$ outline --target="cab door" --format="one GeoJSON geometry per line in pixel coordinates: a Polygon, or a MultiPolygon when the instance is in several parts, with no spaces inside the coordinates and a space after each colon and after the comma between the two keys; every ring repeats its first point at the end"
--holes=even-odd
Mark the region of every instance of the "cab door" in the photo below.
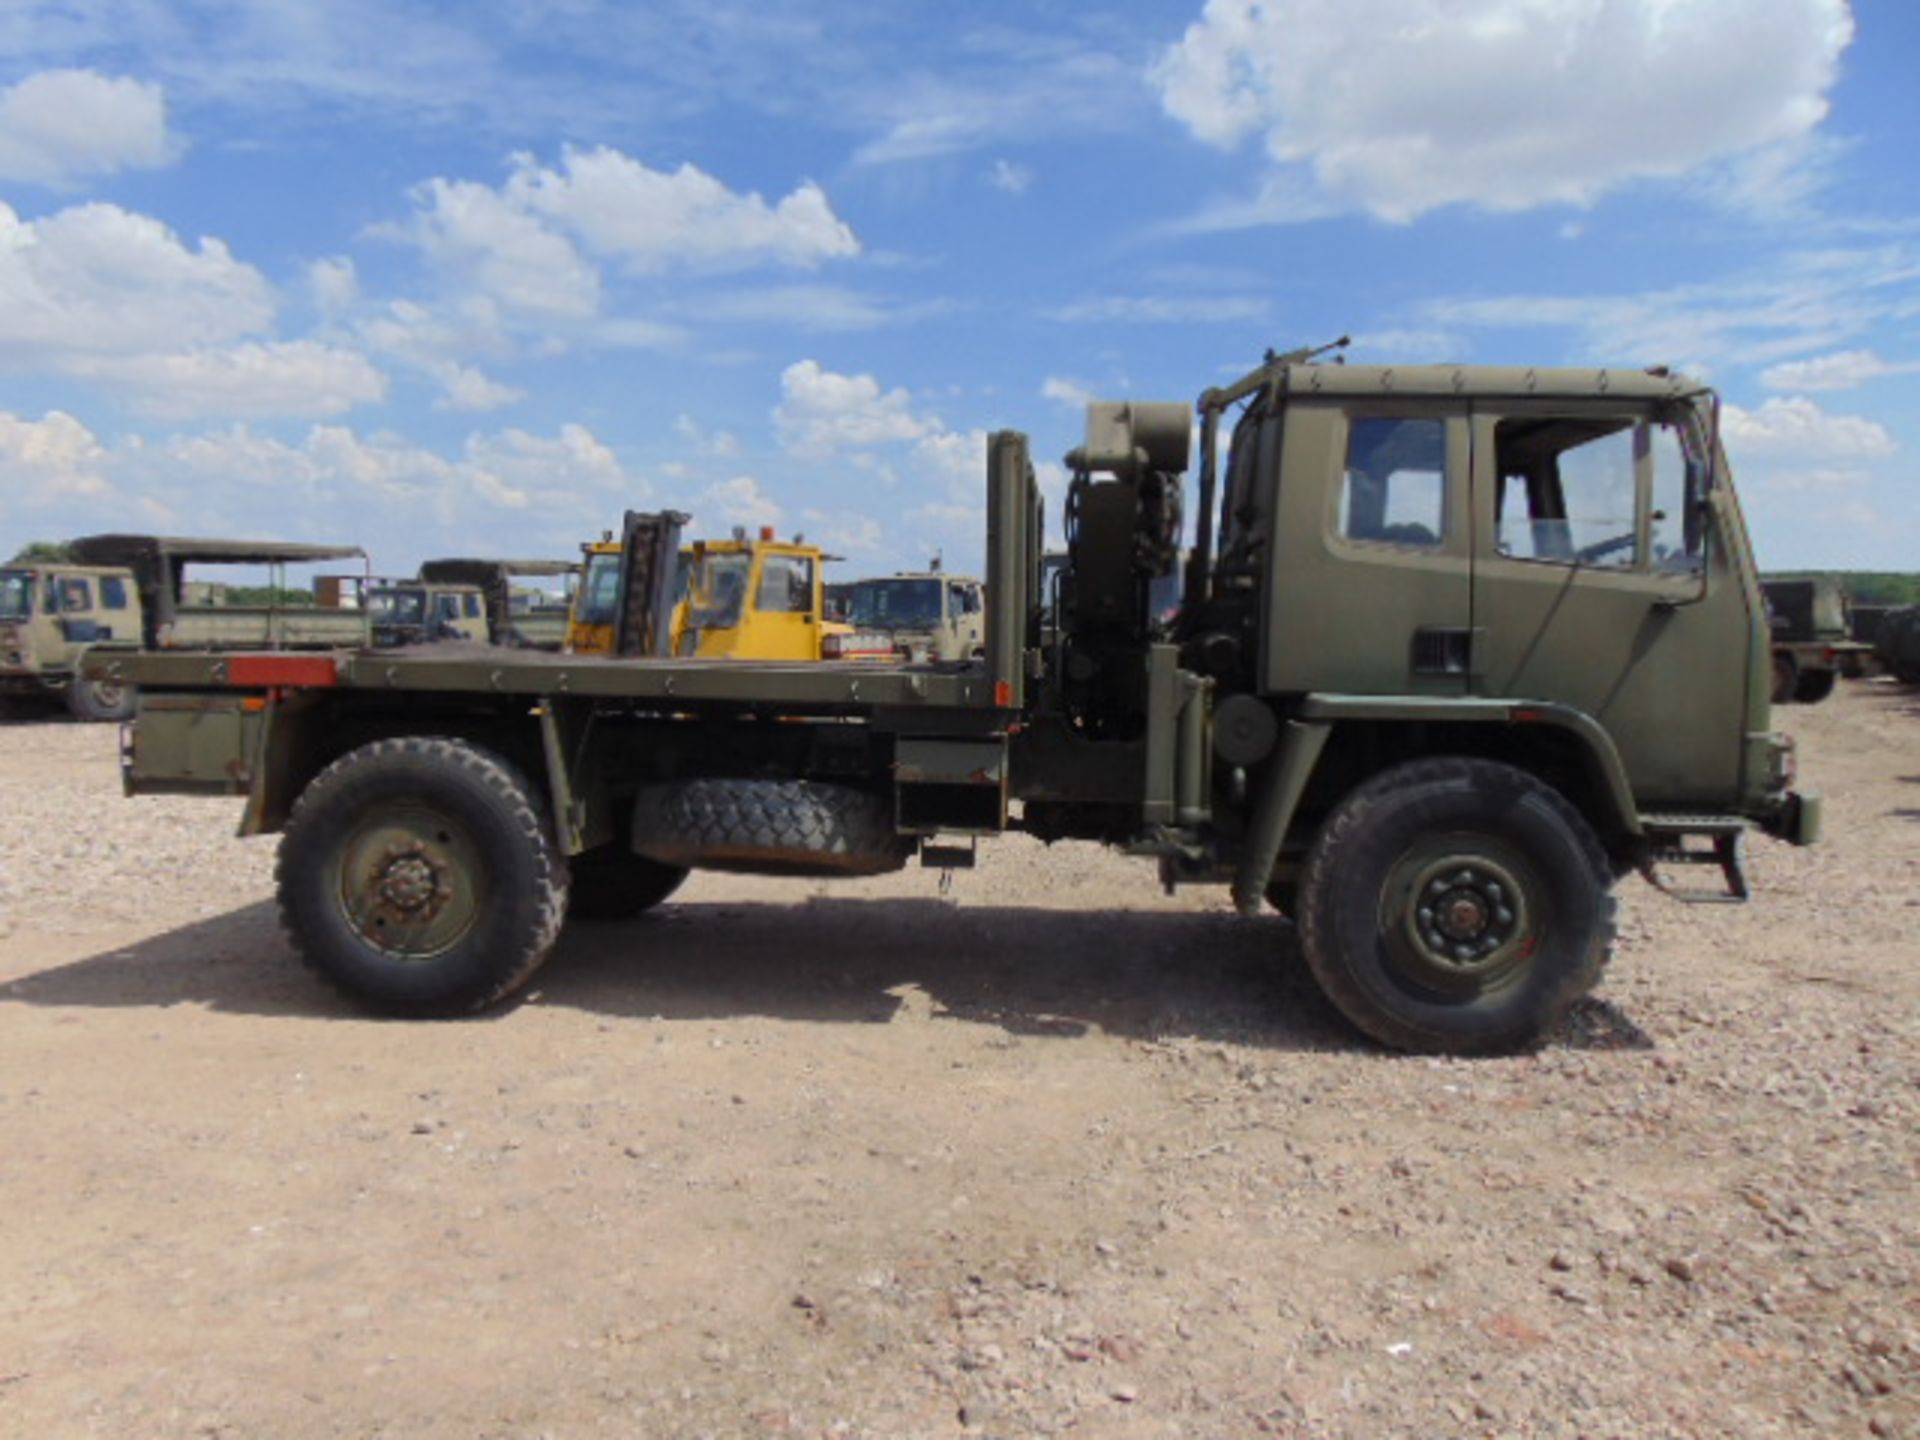
{"type": "Polygon", "coordinates": [[[818,660],[821,656],[821,644],[819,574],[812,555],[763,545],[756,550],[746,631],[734,653],[746,658],[789,660],[818,660]]]}
{"type": "Polygon", "coordinates": [[[1476,638],[1473,691],[1489,697],[1560,702],[1586,712],[1607,727],[1643,804],[1722,803],[1738,794],[1750,657],[1748,609],[1724,549],[1705,543],[1706,443],[1694,410],[1648,402],[1504,400],[1476,406],[1473,418],[1473,622],[1476,638]]]}
{"type": "Polygon", "coordinates": [[[1382,696],[1460,696],[1466,694],[1472,649],[1468,417],[1457,404],[1412,399],[1289,401],[1284,412],[1235,440],[1258,447],[1253,462],[1233,457],[1234,470],[1252,462],[1269,497],[1277,487],[1277,502],[1248,506],[1249,515],[1272,514],[1265,628],[1260,644],[1262,688],[1270,693],[1313,691],[1382,696]]]}

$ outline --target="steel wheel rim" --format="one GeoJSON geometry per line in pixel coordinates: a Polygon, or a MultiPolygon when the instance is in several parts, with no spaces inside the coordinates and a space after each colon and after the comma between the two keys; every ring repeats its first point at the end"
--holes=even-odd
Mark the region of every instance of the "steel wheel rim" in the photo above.
{"type": "Polygon", "coordinates": [[[425,806],[390,806],[372,812],[352,832],[341,847],[332,886],[341,917],[360,939],[388,957],[405,962],[430,961],[456,947],[478,924],[485,864],[478,846],[460,822],[425,806]]]}
{"type": "Polygon", "coordinates": [[[1389,971],[1403,984],[1448,1002],[1468,1001],[1506,990],[1519,982],[1543,939],[1544,917],[1537,872],[1516,849],[1492,837],[1460,834],[1437,836],[1414,846],[1394,863],[1383,890],[1378,924],[1389,971]]]}
{"type": "Polygon", "coordinates": [[[93,681],[89,682],[93,699],[98,706],[104,709],[119,709],[123,704],[126,697],[125,685],[111,681],[93,681]]]}

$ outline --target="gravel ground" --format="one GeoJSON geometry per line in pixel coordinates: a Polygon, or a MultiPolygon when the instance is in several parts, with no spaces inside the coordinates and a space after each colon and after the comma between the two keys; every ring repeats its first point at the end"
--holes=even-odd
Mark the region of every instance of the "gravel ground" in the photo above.
{"type": "Polygon", "coordinates": [[[0,1434],[164,1437],[1666,1435],[1920,1436],[1920,1045],[1920,696],[1872,682],[1781,717],[1800,732],[1805,778],[1828,793],[1829,843],[1808,853],[1757,843],[1750,906],[1681,906],[1629,881],[1619,958],[1557,1043],[1524,1057],[1457,1063],[1384,1054],[1361,1043],[1312,991],[1286,921],[1239,921],[1215,891],[1161,897],[1144,862],[1008,838],[943,894],[929,871],[836,885],[698,876],[671,907],[630,926],[571,931],[527,1002],[472,1023],[400,1024],[356,1016],[294,965],[269,905],[272,841],[233,841],[234,803],[118,798],[112,730],[50,723],[0,729],[0,1434]]]}

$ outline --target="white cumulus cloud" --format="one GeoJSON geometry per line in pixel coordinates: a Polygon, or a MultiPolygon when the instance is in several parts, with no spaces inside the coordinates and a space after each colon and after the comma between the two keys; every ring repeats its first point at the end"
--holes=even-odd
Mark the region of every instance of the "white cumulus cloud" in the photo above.
{"type": "Polygon", "coordinates": [[[0,411],[0,490],[25,509],[38,509],[61,501],[105,496],[111,490],[103,472],[108,452],[89,428],[66,412],[54,410],[36,421],[0,411]]]}
{"type": "Polygon", "coordinates": [[[61,69],[36,73],[0,91],[0,180],[66,187],[84,178],[133,169],[155,169],[171,162],[179,147],[169,136],[164,96],[160,86],[126,78],[104,76],[89,70],[61,69]]]}
{"type": "Polygon", "coordinates": [[[724,525],[754,528],[764,526],[781,527],[784,517],[782,506],[766,494],[755,477],[740,475],[709,485],[696,502],[701,511],[716,514],[724,525]]]}
{"type": "Polygon", "coordinates": [[[603,146],[587,151],[566,149],[558,167],[540,166],[528,155],[517,156],[502,196],[517,208],[544,217],[578,236],[588,247],[635,270],[651,272],[673,267],[720,268],[764,264],[806,267],[859,253],[860,244],[851,228],[836,215],[822,188],[807,181],[771,206],[757,193],[738,193],[697,167],[684,163],[671,172],[655,170],[617,150],[603,146]]]}
{"type": "Polygon", "coordinates": [[[426,254],[508,309],[536,316],[579,319],[595,314],[600,304],[600,276],[571,240],[507,196],[480,182],[435,179],[415,189],[416,212],[405,232],[426,254]]]}
{"type": "Polygon", "coordinates": [[[1809,398],[1799,396],[1771,398],[1752,410],[1729,404],[1723,409],[1722,434],[1729,452],[1736,461],[1744,457],[1809,457],[1830,460],[1855,460],[1888,457],[1899,449],[1894,437],[1879,423],[1866,417],[1830,414],[1809,398]]]}
{"type": "Polygon", "coordinates": [[[1275,169],[1260,201],[1221,221],[1228,224],[1351,208],[1396,222],[1457,202],[1508,211],[1552,203],[1586,205],[1611,188],[1638,179],[1677,177],[1770,147],[1800,143],[1825,118],[1840,56],[1855,33],[1847,0],[1207,0],[1203,13],[1152,69],[1165,110],[1205,143],[1232,148],[1257,135],[1275,169]]]}
{"type": "Polygon", "coordinates": [[[315,418],[339,415],[361,404],[382,401],[386,394],[386,377],[358,352],[310,340],[265,343],[253,342],[181,352],[76,357],[65,367],[71,375],[118,384],[133,393],[132,407],[143,414],[175,419],[212,415],[245,418],[315,418]]]}
{"type": "Polygon", "coordinates": [[[1761,380],[1770,389],[1804,391],[1833,391],[1850,389],[1877,378],[1915,372],[1920,366],[1912,363],[1892,364],[1870,350],[1850,350],[1774,365],[1762,373],[1761,380]]]}
{"type": "Polygon", "coordinates": [[[820,457],[843,449],[919,439],[937,424],[914,413],[911,394],[903,388],[884,390],[872,375],[846,375],[826,370],[816,361],[807,358],[791,365],[781,374],[782,398],[772,414],[781,445],[793,453],[820,457]]]}
{"type": "Polygon", "coordinates": [[[255,268],[236,260],[220,240],[204,238],[190,248],[159,221],[109,204],[82,204],[37,221],[22,221],[12,209],[0,202],[0,363],[45,354],[153,352],[229,342],[262,330],[272,322],[275,308],[271,288],[255,268]]]}
{"type": "Polygon", "coordinates": [[[414,212],[404,224],[376,226],[374,233],[411,242],[460,281],[524,318],[553,322],[593,320],[606,307],[602,260],[634,275],[655,275],[671,270],[730,271],[769,266],[806,268],[859,253],[860,244],[818,185],[807,181],[771,205],[760,194],[734,192],[718,179],[686,163],[672,171],[657,171],[615,149],[603,148],[565,150],[557,167],[541,165],[531,155],[517,154],[502,185],[436,177],[413,189],[414,212]]]}

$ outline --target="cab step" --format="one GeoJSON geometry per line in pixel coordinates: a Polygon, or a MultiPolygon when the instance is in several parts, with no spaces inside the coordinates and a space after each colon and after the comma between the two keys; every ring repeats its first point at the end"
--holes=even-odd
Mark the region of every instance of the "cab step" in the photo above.
{"type": "Polygon", "coordinates": [[[1745,870],[1745,842],[1750,823],[1745,818],[1720,815],[1646,814],[1639,818],[1649,846],[1640,867],[1642,875],[1658,890],[1685,903],[1745,903],[1751,894],[1745,870]],[[1684,888],[1673,883],[1660,872],[1663,866],[1713,866],[1719,869],[1724,889],[1684,888]]]}

